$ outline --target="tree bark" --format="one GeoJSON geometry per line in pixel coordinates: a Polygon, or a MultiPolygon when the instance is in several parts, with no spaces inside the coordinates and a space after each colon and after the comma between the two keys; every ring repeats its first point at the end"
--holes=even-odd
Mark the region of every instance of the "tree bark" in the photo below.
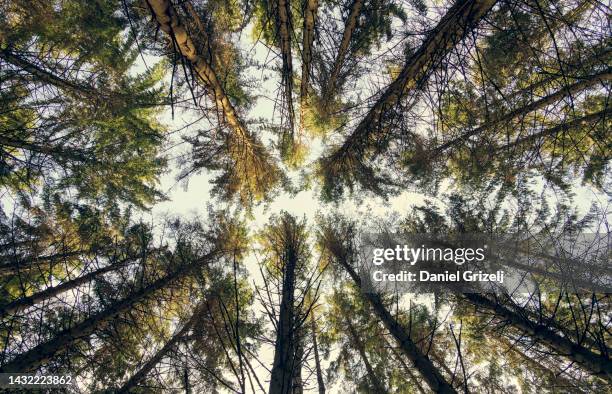
{"type": "Polygon", "coordinates": [[[246,149],[253,150],[253,145],[258,143],[255,139],[248,131],[228,97],[212,66],[203,56],[199,55],[195,45],[187,33],[186,29],[182,25],[170,1],[166,0],[147,0],[151,10],[159,25],[161,30],[165,32],[175,43],[180,54],[192,64],[194,70],[201,81],[210,88],[211,94],[217,105],[222,111],[224,119],[233,131],[235,135],[244,143],[246,149]]]}
{"type": "Polygon", "coordinates": [[[0,265],[0,276],[9,275],[15,275],[24,270],[31,270],[37,263],[44,262],[48,262],[50,263],[58,260],[75,257],[84,254],[94,252],[91,250],[77,250],[75,251],[71,251],[53,254],[51,255],[25,258],[16,262],[0,265]]]}
{"type": "Polygon", "coordinates": [[[149,360],[116,392],[119,393],[128,393],[149,374],[154,367],[165,357],[188,332],[199,317],[197,314],[194,314],[184,326],[149,360]]]}
{"type": "Polygon", "coordinates": [[[314,32],[318,6],[319,5],[318,0],[306,0],[305,2],[303,28],[302,60],[301,82],[300,91],[301,107],[304,107],[307,103],[310,75],[312,63],[312,55],[314,39],[314,32]]]}
{"type": "Polygon", "coordinates": [[[107,272],[113,271],[123,266],[127,263],[137,258],[127,258],[87,274],[68,281],[57,286],[51,287],[27,297],[23,297],[0,307],[0,318],[3,318],[9,315],[15,314],[20,312],[27,308],[35,305],[58,295],[62,293],[76,288],[107,272]]]}
{"type": "Polygon", "coordinates": [[[349,335],[351,339],[353,345],[357,350],[363,362],[366,369],[369,381],[376,393],[380,393],[382,394],[387,393],[387,391],[376,375],[372,366],[367,356],[363,342],[361,341],[357,332],[351,321],[346,316],[345,320],[349,335]]]}
{"type": "Polygon", "coordinates": [[[593,75],[542,98],[527,105],[512,111],[461,135],[437,147],[432,151],[433,155],[430,157],[434,158],[438,156],[446,150],[454,146],[464,142],[469,138],[499,124],[511,121],[517,117],[542,108],[546,106],[554,103],[566,96],[575,94],[583,90],[591,87],[595,85],[612,79],[612,72],[607,71],[599,74],[593,75]]]}
{"type": "Polygon", "coordinates": [[[295,319],[294,302],[295,282],[296,278],[295,273],[298,257],[295,250],[289,247],[284,264],[283,270],[282,293],[277,330],[274,359],[269,389],[269,394],[290,394],[292,386],[293,369],[296,346],[295,345],[295,319]]]}
{"type": "Polygon", "coordinates": [[[132,294],[128,297],[118,302],[72,327],[60,332],[52,339],[35,347],[24,353],[19,355],[1,367],[0,372],[5,373],[19,372],[24,373],[33,371],[62,351],[65,351],[78,340],[87,338],[97,330],[103,327],[117,316],[129,310],[132,306],[178,279],[185,276],[209,260],[214,252],[201,259],[159,279],[132,294]]]}
{"type": "Polygon", "coordinates": [[[380,125],[386,113],[399,103],[400,99],[408,92],[419,88],[426,80],[429,75],[454,46],[474,27],[495,4],[497,0],[458,0],[449,10],[415,53],[408,59],[399,75],[385,90],[355,129],[346,139],[343,144],[322,161],[324,167],[334,168],[335,172],[341,171],[345,161],[351,161],[351,157],[359,157],[363,160],[368,160],[373,144],[377,143],[378,139],[372,136],[376,133],[382,131],[380,125]]]}
{"type": "Polygon", "coordinates": [[[290,132],[293,140],[293,129],[295,116],[293,106],[293,72],[291,46],[291,30],[292,18],[289,0],[278,0],[277,6],[278,18],[278,30],[282,61],[282,77],[284,88],[285,99],[288,113],[290,132]]]}
{"type": "Polygon", "coordinates": [[[404,359],[397,351],[388,341],[385,337],[384,339],[385,343],[391,350],[396,359],[398,360],[410,378],[416,386],[418,391],[422,394],[427,394],[423,388],[420,383],[417,379],[409,365],[408,365],[404,359]]]}
{"type": "Polygon", "coordinates": [[[335,94],[337,80],[349,49],[353,33],[356,29],[359,16],[365,0],[354,0],[351,7],[351,10],[346,20],[342,39],[335,59],[333,64],[327,84],[325,86],[323,93],[323,99],[324,103],[329,103],[333,98],[335,94]]]}
{"type": "Polygon", "coordinates": [[[595,123],[598,121],[608,119],[612,112],[612,108],[609,107],[604,110],[575,119],[541,131],[518,139],[510,143],[503,145],[495,150],[499,152],[518,146],[533,142],[539,139],[553,136],[559,133],[567,131],[577,127],[584,126],[595,123]]]}
{"type": "Polygon", "coordinates": [[[539,341],[547,347],[564,356],[586,369],[596,376],[606,380],[612,382],[612,361],[606,356],[597,354],[582,346],[574,343],[569,339],[554,332],[547,326],[536,323],[503,305],[477,293],[464,293],[465,299],[475,305],[489,310],[499,317],[502,318],[514,327],[522,331],[535,340],[539,341]]]}
{"type": "Polygon", "coordinates": [[[313,308],[311,310],[310,321],[313,345],[313,349],[314,355],[317,380],[318,390],[319,394],[325,394],[326,391],[323,376],[320,359],[318,346],[317,339],[316,326],[316,322],[313,308]]]}
{"type": "MultiPolygon", "coordinates": [[[[403,353],[412,361],[432,390],[437,393],[456,393],[455,389],[450,385],[433,364],[429,358],[424,354],[421,351],[407,334],[408,330],[399,323],[387,310],[378,294],[370,293],[362,293],[364,298],[367,300],[382,323],[397,341],[403,353]]],[[[359,289],[361,289],[361,280],[359,276],[352,266],[344,259],[339,259],[339,262],[349,274],[359,289]]]]}

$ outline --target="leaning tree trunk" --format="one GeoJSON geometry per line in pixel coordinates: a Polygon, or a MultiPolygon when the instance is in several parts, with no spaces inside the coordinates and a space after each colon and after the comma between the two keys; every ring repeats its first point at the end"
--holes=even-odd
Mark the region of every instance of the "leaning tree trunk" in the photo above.
{"type": "Polygon", "coordinates": [[[335,95],[337,80],[350,47],[352,36],[357,26],[357,23],[365,0],[354,0],[351,7],[351,10],[346,20],[342,39],[330,73],[329,78],[323,90],[323,101],[325,105],[331,102],[335,95]]]}
{"type": "Polygon", "coordinates": [[[295,272],[298,258],[296,251],[289,248],[283,269],[282,293],[277,330],[274,359],[269,389],[269,394],[286,394],[290,393],[292,385],[294,359],[296,346],[295,345],[295,322],[294,297],[296,276],[295,272]]]}
{"type": "Polygon", "coordinates": [[[317,381],[318,389],[319,394],[325,394],[325,387],[319,353],[317,338],[316,327],[316,321],[314,313],[314,306],[310,313],[310,320],[313,348],[315,363],[317,381]]]}
{"type": "Polygon", "coordinates": [[[102,268],[56,286],[45,289],[30,296],[23,297],[16,300],[5,305],[0,306],[0,318],[4,318],[8,315],[15,314],[44,301],[48,300],[62,293],[76,288],[83,284],[88,282],[102,274],[118,269],[123,266],[128,262],[134,260],[134,258],[128,258],[102,268]]]}
{"type": "Polygon", "coordinates": [[[432,157],[437,157],[446,150],[452,147],[465,142],[469,138],[495,126],[509,122],[518,117],[543,108],[558,101],[564,97],[575,94],[583,90],[612,79],[612,72],[607,71],[587,77],[577,82],[520,108],[516,109],[498,117],[493,120],[464,133],[460,136],[452,139],[440,145],[432,150],[432,157]]]}
{"type": "MultiPolygon", "coordinates": [[[[49,264],[59,260],[70,258],[89,253],[93,253],[93,250],[76,250],[72,251],[68,251],[49,255],[25,258],[16,262],[1,264],[0,267],[0,276],[9,275],[15,275],[22,271],[27,271],[36,267],[40,263],[45,262],[45,264],[49,264]]],[[[2,137],[0,137],[0,146],[2,143],[2,137]]]]}
{"type": "Polygon", "coordinates": [[[313,45],[315,36],[314,32],[318,6],[318,0],[306,0],[305,2],[303,28],[302,61],[301,81],[300,90],[301,107],[304,107],[307,103],[311,68],[312,66],[312,59],[313,45]]]}
{"type": "Polygon", "coordinates": [[[278,31],[280,47],[282,59],[282,77],[284,88],[284,92],[288,115],[291,138],[293,138],[293,132],[295,116],[293,106],[293,71],[291,47],[291,34],[292,18],[289,0],[278,0],[277,6],[278,18],[278,31]]]}
{"type": "MultiPolygon", "coordinates": [[[[364,298],[368,301],[378,318],[397,341],[403,353],[412,361],[432,390],[437,393],[456,393],[455,389],[445,379],[431,361],[416,345],[407,333],[409,331],[399,323],[387,310],[378,294],[372,293],[362,293],[364,298]]],[[[344,259],[339,259],[340,263],[348,273],[355,283],[357,287],[361,289],[361,279],[352,266],[344,259]]]]}
{"type": "Polygon", "coordinates": [[[414,373],[412,369],[406,362],[404,359],[389,342],[384,336],[383,338],[386,345],[391,351],[406,372],[410,379],[415,385],[420,394],[427,394],[423,388],[414,373]]]}
{"type": "Polygon", "coordinates": [[[575,128],[583,127],[604,120],[602,121],[610,120],[609,116],[612,114],[612,108],[609,107],[604,110],[577,118],[570,121],[541,131],[518,139],[514,141],[496,148],[496,151],[501,152],[508,149],[519,146],[532,143],[542,138],[551,137],[575,128]]]}
{"type": "Polygon", "coordinates": [[[41,344],[18,356],[0,368],[0,372],[5,373],[33,371],[59,353],[66,350],[78,340],[87,338],[97,330],[102,328],[117,316],[128,311],[137,303],[180,278],[185,276],[210,259],[211,254],[195,262],[161,278],[122,300],[115,303],[106,309],[92,316],[80,323],[57,334],[53,339],[41,344]]]}
{"type": "Polygon", "coordinates": [[[495,4],[497,0],[458,0],[448,11],[417,51],[408,59],[399,75],[385,90],[354,130],[346,139],[343,144],[323,160],[323,167],[334,168],[335,172],[342,171],[346,161],[350,162],[352,157],[359,157],[363,160],[368,160],[367,153],[379,139],[372,136],[377,133],[384,133],[384,128],[380,127],[387,112],[396,106],[402,98],[410,91],[417,89],[424,84],[431,72],[437,68],[442,60],[454,47],[485,15],[495,4]]]}
{"type": "Polygon", "coordinates": [[[194,314],[184,326],[148,361],[116,392],[119,393],[128,393],[149,374],[154,367],[172,350],[174,349],[177,344],[188,332],[200,316],[194,314]]]}
{"type": "Polygon", "coordinates": [[[374,370],[367,356],[366,352],[365,347],[352,323],[348,317],[346,317],[345,320],[349,335],[353,345],[357,350],[364,364],[371,386],[375,390],[374,392],[383,394],[388,392],[387,391],[380,380],[376,375],[374,370]]]}
{"type": "Polygon", "coordinates": [[[508,323],[561,355],[566,357],[598,377],[612,382],[612,362],[607,356],[597,354],[582,346],[574,343],[569,339],[554,332],[547,326],[534,322],[529,319],[499,303],[494,301],[483,295],[474,293],[464,294],[465,299],[475,305],[489,310],[508,323]]]}
{"type": "MultiPolygon", "coordinates": [[[[232,158],[237,154],[246,157],[245,162],[234,160],[234,172],[247,172],[247,165],[258,167],[258,173],[263,174],[277,171],[276,167],[260,142],[254,135],[249,132],[229,98],[222,84],[212,66],[205,57],[198,53],[196,46],[181,23],[170,1],[166,0],[146,0],[162,31],[168,34],[178,51],[191,65],[200,83],[206,86],[207,90],[221,113],[219,117],[231,129],[232,146],[229,153],[232,158]]],[[[259,192],[266,193],[268,185],[258,175],[254,182],[259,192]]]]}

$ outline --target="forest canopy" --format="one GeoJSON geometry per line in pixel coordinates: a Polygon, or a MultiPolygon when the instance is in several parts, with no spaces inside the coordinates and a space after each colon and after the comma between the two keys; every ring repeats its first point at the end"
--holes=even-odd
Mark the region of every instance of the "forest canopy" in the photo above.
{"type": "MultiPolygon", "coordinates": [[[[3,0],[0,11],[0,374],[70,375],[78,392],[161,393],[487,393],[605,393],[612,387],[612,281],[610,224],[612,138],[609,100],[612,77],[611,3],[591,0],[3,0]],[[528,291],[467,292],[426,288],[416,292],[372,290],[364,275],[364,238],[374,232],[382,237],[434,235],[448,242],[473,233],[488,237],[512,237],[514,252],[493,257],[513,272],[525,272],[528,291]],[[571,267],[571,286],[555,286],[554,280],[566,276],[571,267]],[[575,240],[586,234],[596,234],[582,250],[575,240]]],[[[378,258],[393,247],[381,243],[378,258]]]]}

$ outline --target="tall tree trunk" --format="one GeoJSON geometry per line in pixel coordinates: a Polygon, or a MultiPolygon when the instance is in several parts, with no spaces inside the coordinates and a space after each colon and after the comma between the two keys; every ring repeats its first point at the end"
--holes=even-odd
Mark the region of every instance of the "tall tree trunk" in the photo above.
{"type": "Polygon", "coordinates": [[[199,317],[197,314],[194,314],[184,326],[149,360],[116,392],[119,393],[128,393],[148,375],[151,371],[170,351],[174,349],[177,344],[188,332],[199,317]]]}
{"type": "Polygon", "coordinates": [[[92,98],[99,98],[99,94],[94,87],[85,84],[81,82],[75,82],[64,79],[56,75],[33,63],[19,55],[19,54],[8,49],[0,49],[0,58],[26,71],[41,81],[59,88],[63,90],[86,96],[92,98]]]}
{"type": "Polygon", "coordinates": [[[278,31],[282,60],[282,77],[284,88],[284,93],[288,114],[291,137],[293,140],[293,132],[295,116],[293,106],[293,71],[291,45],[292,19],[291,8],[289,0],[278,0],[277,6],[278,18],[278,31]]]}
{"type": "MultiPolygon", "coordinates": [[[[127,104],[125,102],[134,102],[134,97],[119,91],[112,91],[108,89],[100,88],[90,85],[83,81],[72,81],[64,78],[34,63],[28,59],[20,55],[17,51],[13,51],[9,49],[0,49],[0,58],[13,65],[27,72],[43,83],[54,86],[66,93],[75,97],[85,98],[94,102],[98,105],[121,107],[127,104]]],[[[160,105],[165,105],[170,104],[165,102],[145,102],[139,101],[137,106],[145,108],[160,105]]]]}
{"type": "Polygon", "coordinates": [[[352,323],[348,317],[345,317],[345,321],[352,344],[356,348],[365,367],[371,386],[375,391],[374,392],[383,394],[388,392],[383,385],[380,380],[376,375],[372,366],[367,356],[366,352],[365,347],[352,323]]]}
{"type": "Polygon", "coordinates": [[[329,79],[323,90],[323,103],[329,103],[334,98],[337,81],[341,69],[344,64],[345,58],[349,50],[353,33],[356,29],[359,16],[365,0],[354,0],[352,4],[350,12],[346,20],[342,39],[330,73],[329,79]]]}
{"type": "Polygon", "coordinates": [[[495,4],[497,0],[458,0],[448,11],[417,51],[408,59],[399,75],[385,90],[365,116],[340,147],[333,151],[331,155],[322,159],[322,165],[335,173],[343,172],[346,165],[351,162],[353,157],[358,157],[362,160],[368,160],[371,149],[378,139],[373,137],[375,133],[384,131],[379,127],[387,112],[398,104],[401,98],[411,91],[419,88],[426,80],[432,71],[436,69],[441,61],[463,37],[467,33],[474,27],[495,4]]]}
{"type": "Polygon", "coordinates": [[[128,297],[115,303],[109,307],[70,328],[60,332],[52,339],[35,347],[24,353],[19,355],[1,367],[0,372],[5,373],[33,371],[59,353],[66,350],[78,340],[87,338],[97,330],[103,327],[117,316],[127,311],[139,302],[178,279],[185,276],[209,260],[212,253],[196,262],[180,268],[180,269],[157,280],[132,294],[128,297]]]}
{"type": "Polygon", "coordinates": [[[496,148],[496,151],[500,152],[518,146],[528,143],[532,143],[542,138],[554,136],[559,133],[567,131],[578,127],[585,126],[601,121],[609,120],[609,117],[612,113],[612,108],[609,107],[601,111],[580,117],[572,120],[527,136],[519,138],[514,141],[496,148]]]}
{"type": "Polygon", "coordinates": [[[30,257],[14,262],[0,265],[0,276],[9,275],[16,275],[21,271],[32,270],[39,263],[44,262],[47,264],[60,260],[74,257],[93,252],[93,250],[77,250],[73,251],[68,251],[44,256],[30,257]]]}
{"type": "Polygon", "coordinates": [[[406,362],[402,356],[397,351],[389,342],[386,338],[383,337],[386,345],[392,352],[395,357],[400,363],[412,382],[416,385],[418,391],[422,394],[427,394],[423,388],[414,373],[412,369],[406,362]]]}
{"type": "Polygon", "coordinates": [[[312,57],[313,45],[315,36],[314,32],[318,6],[319,5],[318,0],[306,0],[305,2],[303,28],[302,61],[301,81],[300,90],[301,107],[304,107],[307,103],[311,68],[312,66],[312,57]]]}
{"type": "Polygon", "coordinates": [[[81,285],[86,283],[103,274],[120,268],[130,261],[134,260],[139,257],[135,257],[133,258],[127,258],[99,269],[56,286],[45,289],[30,296],[23,297],[16,300],[5,305],[0,305],[0,318],[23,311],[25,309],[52,298],[62,293],[76,288],[81,285]]]}
{"type": "Polygon", "coordinates": [[[295,282],[296,278],[295,273],[298,257],[295,250],[290,248],[289,253],[286,254],[283,270],[282,293],[277,330],[274,359],[269,389],[269,394],[289,394],[291,391],[293,374],[292,367],[294,362],[295,352],[295,319],[294,302],[295,282]]]}
{"type": "Polygon", "coordinates": [[[199,79],[208,87],[212,97],[222,112],[224,119],[232,130],[234,135],[244,145],[244,149],[251,154],[255,146],[260,144],[255,137],[248,131],[226,93],[211,64],[202,56],[198,53],[195,45],[187,33],[186,29],[182,25],[170,1],[166,0],[146,0],[159,25],[161,30],[168,34],[176,46],[181,55],[190,62],[199,79]]]}
{"type": "Polygon", "coordinates": [[[325,394],[326,391],[323,376],[318,346],[317,337],[316,321],[314,313],[314,307],[312,307],[310,315],[310,326],[312,337],[313,349],[315,361],[316,374],[317,380],[318,390],[319,394],[325,394]]]}
{"type": "Polygon", "coordinates": [[[549,376],[551,380],[555,380],[555,386],[550,388],[560,389],[558,388],[569,389],[569,388],[578,393],[585,393],[584,389],[579,387],[563,375],[565,371],[555,372],[536,359],[526,354],[517,346],[511,341],[504,338],[498,339],[513,352],[517,354],[523,361],[536,369],[541,370],[545,374],[549,376]]]}
{"type": "Polygon", "coordinates": [[[586,77],[575,83],[551,94],[522,107],[509,112],[483,125],[477,127],[470,131],[464,133],[460,136],[453,139],[433,149],[431,158],[438,156],[448,149],[464,142],[469,138],[495,126],[500,124],[509,122],[518,117],[550,105],[569,95],[573,95],[583,90],[612,79],[612,72],[607,71],[602,73],[586,77]]]}
{"type": "Polygon", "coordinates": [[[566,357],[597,376],[608,381],[612,382],[612,362],[607,356],[597,354],[582,346],[574,343],[569,339],[554,332],[548,326],[536,323],[503,305],[483,295],[474,293],[468,293],[463,296],[473,304],[491,311],[497,316],[528,335],[535,340],[539,341],[547,347],[553,350],[559,354],[566,357]]]}
{"type": "Polygon", "coordinates": [[[304,390],[303,389],[302,370],[303,366],[304,350],[304,336],[302,335],[304,330],[302,328],[296,332],[295,346],[296,346],[294,359],[293,362],[293,368],[292,388],[291,392],[294,394],[302,394],[304,390]]]}
{"type": "Polygon", "coordinates": [[[91,157],[91,154],[84,150],[70,147],[71,148],[65,148],[60,145],[44,145],[39,143],[22,140],[0,135],[0,146],[7,146],[13,148],[26,150],[30,152],[51,156],[57,161],[66,160],[81,163],[96,164],[98,163],[96,159],[91,157]]]}
{"type": "MultiPolygon", "coordinates": [[[[432,390],[437,393],[456,393],[455,389],[450,385],[433,364],[429,358],[421,351],[407,334],[408,330],[399,323],[387,310],[378,294],[370,293],[362,293],[364,298],[368,301],[377,316],[397,341],[403,353],[412,361],[432,390]]],[[[361,280],[359,276],[352,266],[344,259],[338,259],[339,262],[349,274],[355,283],[357,287],[361,289],[361,280]]]]}

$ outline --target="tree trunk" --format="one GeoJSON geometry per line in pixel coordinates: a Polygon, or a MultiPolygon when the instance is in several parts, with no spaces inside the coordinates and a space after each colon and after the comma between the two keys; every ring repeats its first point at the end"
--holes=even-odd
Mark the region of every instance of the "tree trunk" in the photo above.
{"type": "Polygon", "coordinates": [[[336,85],[339,74],[344,62],[350,46],[352,36],[357,26],[359,16],[365,0],[354,0],[351,7],[351,10],[345,22],[345,26],[342,39],[335,59],[331,71],[327,84],[325,86],[323,93],[323,103],[329,103],[335,95],[336,85]]]}
{"type": "Polygon", "coordinates": [[[303,330],[299,330],[296,334],[295,344],[296,344],[295,354],[293,362],[293,368],[292,388],[291,392],[294,394],[303,394],[303,386],[302,373],[304,353],[304,337],[301,335],[303,330]]]}
{"type": "Polygon", "coordinates": [[[437,147],[432,151],[433,155],[432,157],[436,157],[449,148],[464,142],[469,138],[499,124],[512,121],[514,118],[545,107],[558,101],[568,95],[572,95],[598,84],[612,79],[612,72],[608,71],[588,77],[571,85],[520,108],[516,109],[489,122],[463,134],[437,147]]]}
{"type": "Polygon", "coordinates": [[[318,6],[318,0],[306,0],[305,3],[303,27],[302,61],[301,81],[300,90],[301,107],[305,106],[307,101],[311,68],[312,64],[312,55],[314,39],[314,32],[318,6]]]}
{"type": "Polygon", "coordinates": [[[201,259],[161,278],[113,305],[78,324],[59,333],[52,339],[35,347],[28,351],[18,356],[0,368],[0,372],[7,373],[20,372],[24,373],[33,371],[60,352],[65,351],[78,340],[87,338],[97,330],[103,327],[117,316],[129,310],[132,306],[178,279],[185,276],[210,259],[211,254],[201,259]]]}
{"type": "Polygon", "coordinates": [[[392,352],[395,357],[400,363],[410,378],[414,382],[420,394],[427,394],[423,388],[417,378],[414,374],[412,369],[406,362],[402,356],[397,351],[388,341],[387,339],[383,337],[386,345],[390,348],[392,352]]]}
{"type": "Polygon", "coordinates": [[[310,320],[313,345],[313,349],[314,355],[317,380],[318,390],[319,394],[325,394],[326,391],[323,376],[320,360],[319,352],[318,348],[316,328],[316,322],[314,312],[314,307],[311,311],[310,320]]]}
{"type": "Polygon", "coordinates": [[[408,92],[419,88],[426,80],[429,75],[454,46],[474,27],[495,4],[497,0],[458,0],[449,10],[417,51],[408,59],[398,77],[390,84],[343,144],[328,157],[323,159],[323,165],[334,169],[334,172],[342,171],[346,161],[351,161],[351,157],[358,157],[362,160],[369,160],[367,152],[378,139],[371,136],[377,132],[381,132],[380,124],[388,110],[396,106],[402,97],[408,92]]]}
{"type": "Polygon", "coordinates": [[[463,295],[468,301],[477,306],[482,307],[491,311],[497,316],[502,318],[514,327],[522,331],[535,340],[539,341],[547,347],[564,356],[586,369],[596,376],[606,380],[612,382],[612,363],[608,357],[596,354],[582,346],[574,343],[566,337],[561,336],[553,331],[547,326],[536,323],[518,313],[515,312],[505,306],[486,297],[480,294],[472,293],[468,293],[463,295]]]}
{"type": "Polygon", "coordinates": [[[4,318],[8,315],[15,314],[35,305],[58,295],[62,293],[76,288],[81,285],[86,283],[100,275],[117,269],[123,266],[128,262],[137,258],[128,258],[99,269],[56,286],[48,288],[32,295],[21,298],[0,307],[0,318],[4,318]]]}
{"type": "Polygon", "coordinates": [[[293,140],[293,131],[295,115],[294,114],[292,94],[293,94],[293,72],[291,46],[291,32],[292,18],[290,6],[290,2],[287,0],[278,0],[277,6],[278,18],[278,30],[282,60],[282,77],[284,88],[285,99],[288,113],[290,132],[293,140]]]}
{"type": "Polygon", "coordinates": [[[93,252],[92,250],[77,250],[75,251],[71,251],[53,254],[52,255],[33,257],[29,257],[16,262],[0,265],[0,276],[9,275],[16,275],[21,271],[33,269],[36,264],[42,262],[52,263],[52,262],[68,258],[70,258],[93,252]]]}
{"type": "Polygon", "coordinates": [[[93,87],[85,84],[66,80],[34,64],[8,49],[0,49],[0,58],[26,71],[37,78],[41,81],[67,91],[72,92],[92,98],[99,98],[99,95],[93,87]]]}
{"type": "Polygon", "coordinates": [[[179,53],[188,60],[192,65],[194,70],[201,81],[208,86],[217,105],[222,111],[224,119],[233,131],[235,135],[243,142],[245,149],[251,151],[257,142],[251,134],[247,130],[231,102],[211,65],[204,57],[199,55],[195,45],[187,33],[186,29],[182,25],[170,1],[166,0],[146,0],[161,29],[175,42],[179,53]]]}
{"type": "Polygon", "coordinates": [[[199,317],[197,314],[194,314],[178,333],[176,333],[160,350],[136,372],[116,393],[128,393],[148,375],[151,371],[176,345],[187,333],[199,317]]]}
{"type": "Polygon", "coordinates": [[[298,257],[294,250],[290,250],[284,263],[283,272],[283,280],[282,295],[277,330],[274,359],[269,389],[269,394],[289,394],[292,388],[293,368],[295,352],[295,330],[294,303],[295,281],[295,273],[298,257]]]}
{"type": "Polygon", "coordinates": [[[6,146],[18,149],[23,149],[35,153],[51,156],[57,161],[64,160],[68,160],[79,163],[97,164],[97,162],[88,152],[78,149],[70,147],[68,149],[61,146],[47,145],[43,145],[33,142],[19,140],[6,136],[0,135],[0,146],[6,146]]]}
{"type": "MultiPolygon", "coordinates": [[[[455,389],[450,385],[433,364],[429,358],[424,354],[421,351],[407,334],[408,330],[397,322],[393,317],[386,309],[379,295],[372,293],[362,293],[364,298],[367,300],[380,320],[397,341],[403,353],[412,361],[432,390],[437,393],[456,393],[455,389]]],[[[359,289],[361,289],[361,280],[359,276],[353,268],[345,259],[340,259],[339,262],[349,274],[359,289]]]]}
{"type": "Polygon", "coordinates": [[[346,324],[352,344],[357,350],[365,366],[367,373],[371,386],[375,390],[374,392],[383,394],[388,392],[387,391],[376,375],[372,366],[367,356],[364,345],[360,339],[358,334],[355,328],[347,316],[345,319],[346,324]]]}
{"type": "Polygon", "coordinates": [[[595,123],[602,120],[609,119],[609,117],[612,113],[612,108],[609,107],[604,110],[575,119],[541,131],[521,138],[519,138],[512,142],[495,149],[499,152],[528,143],[532,143],[539,139],[547,137],[554,136],[559,133],[567,131],[577,127],[584,126],[595,123]]]}

